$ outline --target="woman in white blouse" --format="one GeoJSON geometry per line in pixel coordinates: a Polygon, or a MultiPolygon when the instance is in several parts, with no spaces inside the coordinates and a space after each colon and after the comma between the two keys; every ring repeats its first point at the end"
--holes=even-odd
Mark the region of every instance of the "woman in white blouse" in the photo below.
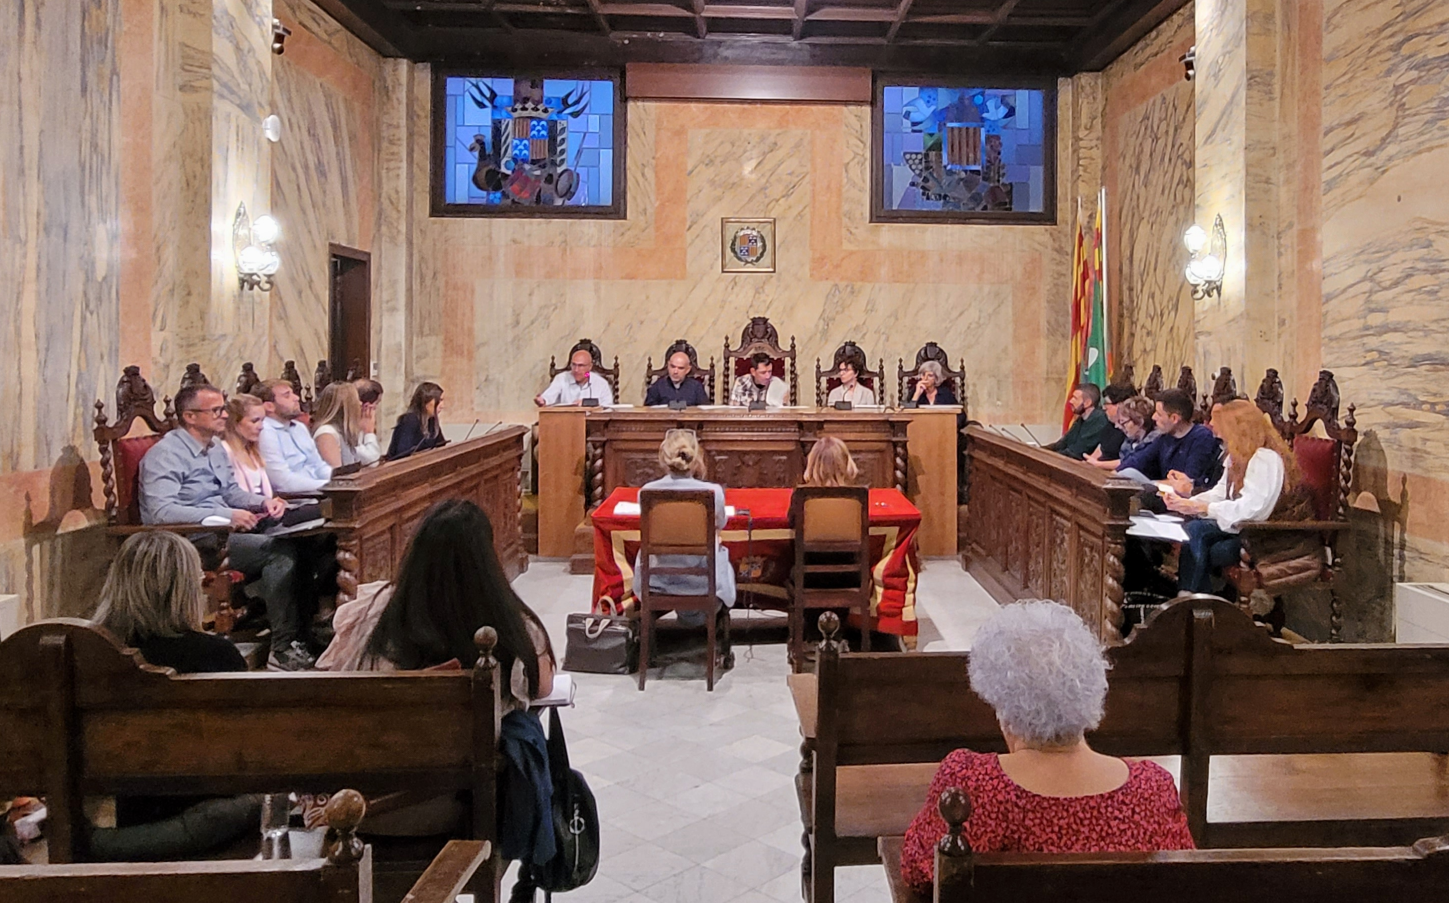
{"type": "Polygon", "coordinates": [[[1168,495],[1164,501],[1171,511],[1197,517],[1184,526],[1190,540],[1181,547],[1178,575],[1180,593],[1213,592],[1213,573],[1238,562],[1241,548],[1238,532],[1242,523],[1265,521],[1273,515],[1281,500],[1289,497],[1301,478],[1290,449],[1261,410],[1247,400],[1234,400],[1213,410],[1211,428],[1222,440],[1227,453],[1223,477],[1210,489],[1190,498],[1168,495]]]}
{"type": "Polygon", "coordinates": [[[242,490],[271,499],[273,491],[257,445],[266,415],[265,407],[261,399],[249,394],[235,394],[228,400],[224,439],[222,445],[232,462],[236,479],[242,490]]]}
{"type": "Polygon", "coordinates": [[[872,389],[857,382],[861,362],[851,358],[846,358],[839,363],[838,372],[839,385],[829,391],[827,405],[833,405],[841,401],[849,402],[854,406],[872,406],[876,404],[876,398],[872,389]]]}
{"type": "Polygon", "coordinates": [[[365,416],[356,385],[349,382],[337,382],[326,387],[318,397],[316,409],[313,414],[313,435],[320,455],[332,468],[356,464],[366,465],[376,463],[380,456],[380,449],[375,432],[375,408],[369,417],[365,416]]]}

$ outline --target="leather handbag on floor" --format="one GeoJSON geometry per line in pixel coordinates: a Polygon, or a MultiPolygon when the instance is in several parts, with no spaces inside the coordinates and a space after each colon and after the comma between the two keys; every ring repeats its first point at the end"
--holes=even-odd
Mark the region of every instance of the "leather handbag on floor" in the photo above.
{"type": "Polygon", "coordinates": [[[563,667],[565,671],[576,672],[612,674],[630,674],[636,672],[638,657],[638,630],[636,620],[622,613],[622,607],[616,607],[606,599],[601,604],[602,614],[573,613],[568,616],[566,633],[567,645],[563,667]]]}

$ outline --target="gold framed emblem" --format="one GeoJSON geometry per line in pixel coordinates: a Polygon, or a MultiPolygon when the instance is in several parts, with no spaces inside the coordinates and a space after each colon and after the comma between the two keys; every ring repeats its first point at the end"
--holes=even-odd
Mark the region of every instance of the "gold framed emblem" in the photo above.
{"type": "Polygon", "coordinates": [[[776,269],[775,219],[771,218],[722,218],[721,241],[722,273],[760,272],[765,273],[774,273],[776,269]]]}

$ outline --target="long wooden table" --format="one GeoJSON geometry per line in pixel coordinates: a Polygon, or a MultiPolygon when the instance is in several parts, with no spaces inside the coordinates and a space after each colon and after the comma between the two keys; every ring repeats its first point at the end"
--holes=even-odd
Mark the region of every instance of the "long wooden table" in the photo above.
{"type": "Polygon", "coordinates": [[[1054,453],[1008,439],[979,426],[967,427],[967,513],[966,548],[961,552],[963,566],[1002,604],[1022,598],[1046,598],[1069,604],[1089,624],[1096,624],[1103,640],[1120,641],[1125,542],[1131,502],[1140,489],[1138,484],[1054,453]]]}
{"type": "Polygon", "coordinates": [[[953,557],[956,553],[957,436],[956,419],[962,408],[947,406],[896,411],[846,411],[788,408],[755,413],[739,408],[702,407],[679,411],[657,408],[620,409],[561,407],[542,408],[539,421],[539,553],[545,557],[567,557],[581,552],[586,574],[591,570],[591,531],[582,527],[586,515],[617,487],[639,487],[661,474],[656,454],[666,431],[677,428],[694,429],[710,461],[710,478],[729,488],[791,488],[800,482],[810,448],[823,436],[835,436],[847,444],[861,471],[862,481],[874,488],[894,488],[903,492],[921,512],[922,523],[918,538],[920,555],[953,557]]]}
{"type": "Polygon", "coordinates": [[[339,603],[355,598],[357,584],[393,578],[416,524],[434,503],[455,497],[474,501],[486,512],[493,527],[495,549],[510,580],[528,569],[520,528],[521,498],[520,476],[526,426],[510,426],[489,434],[334,479],[322,488],[326,528],[337,535],[339,603]]]}

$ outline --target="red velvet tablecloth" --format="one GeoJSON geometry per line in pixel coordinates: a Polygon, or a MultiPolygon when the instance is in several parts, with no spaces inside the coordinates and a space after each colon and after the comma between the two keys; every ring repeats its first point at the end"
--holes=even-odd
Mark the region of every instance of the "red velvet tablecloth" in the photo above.
{"type": "MultiPolygon", "coordinates": [[[[740,511],[749,509],[750,515],[738,514],[730,518],[720,536],[736,570],[739,595],[753,593],[763,603],[784,604],[795,554],[788,519],[792,489],[784,488],[726,489],[726,504],[740,511]]],[[[916,635],[915,601],[920,564],[915,540],[921,521],[920,511],[899,491],[892,489],[870,489],[870,532],[874,582],[871,606],[874,630],[900,635],[916,635]]],[[[615,489],[593,514],[595,567],[592,603],[597,611],[601,599],[620,600],[628,610],[634,606],[632,583],[640,539],[639,516],[614,514],[618,502],[638,502],[638,488],[615,489]]]]}

